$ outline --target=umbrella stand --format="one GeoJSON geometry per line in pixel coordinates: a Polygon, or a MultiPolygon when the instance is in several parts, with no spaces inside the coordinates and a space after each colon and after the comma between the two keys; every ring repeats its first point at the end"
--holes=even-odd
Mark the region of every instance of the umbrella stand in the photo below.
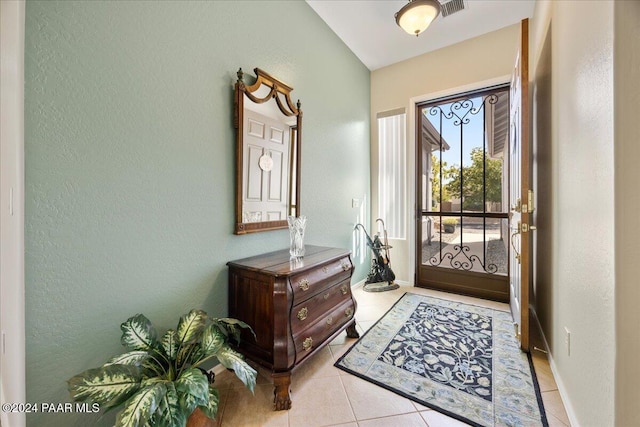
{"type": "Polygon", "coordinates": [[[391,290],[399,288],[399,285],[394,282],[395,276],[390,266],[389,249],[392,247],[388,244],[387,233],[383,220],[379,218],[375,222],[381,222],[385,239],[381,241],[379,233],[372,239],[362,224],[357,224],[354,229],[361,228],[365,235],[367,240],[367,245],[372,251],[372,255],[371,269],[364,284],[363,289],[369,292],[379,292],[391,290]]]}

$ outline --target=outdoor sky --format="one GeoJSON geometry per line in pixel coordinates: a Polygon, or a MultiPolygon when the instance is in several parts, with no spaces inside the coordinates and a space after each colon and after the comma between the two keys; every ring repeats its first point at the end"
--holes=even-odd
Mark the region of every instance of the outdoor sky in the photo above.
{"type": "MultiPolygon", "coordinates": [[[[464,104],[467,101],[443,104],[439,106],[422,110],[437,131],[438,129],[451,149],[442,152],[442,161],[447,163],[448,166],[457,165],[461,164],[460,154],[461,127],[463,132],[464,152],[464,157],[463,166],[471,165],[470,151],[476,147],[483,148],[483,141],[484,107],[481,107],[482,97],[476,97],[471,99],[473,106],[464,104]],[[464,123],[462,126],[453,124],[459,118],[469,119],[469,123],[464,123]],[[480,109],[474,113],[469,111],[472,108],[480,109]],[[440,131],[440,115],[442,115],[442,128],[440,131]],[[431,114],[432,110],[440,110],[435,115],[431,114]],[[462,107],[455,110],[455,106],[462,107]]],[[[439,152],[434,150],[433,154],[439,159],[439,152]]],[[[505,96],[507,93],[501,93],[500,96],[505,96]]]]}

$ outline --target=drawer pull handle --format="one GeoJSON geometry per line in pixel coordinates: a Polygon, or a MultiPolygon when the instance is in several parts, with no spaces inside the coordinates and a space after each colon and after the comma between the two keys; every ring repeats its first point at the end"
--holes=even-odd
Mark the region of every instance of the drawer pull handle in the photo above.
{"type": "Polygon", "coordinates": [[[342,294],[345,295],[348,293],[348,287],[345,283],[344,285],[342,285],[340,289],[341,289],[342,294]]]}
{"type": "Polygon", "coordinates": [[[345,310],[345,316],[347,317],[351,317],[353,315],[354,311],[355,310],[351,307],[350,307],[345,310]]]}
{"type": "Polygon", "coordinates": [[[350,269],[350,265],[347,263],[342,263],[342,265],[341,266],[344,271],[348,271],[350,269]]]}
{"type": "Polygon", "coordinates": [[[331,316],[327,319],[326,324],[329,326],[331,326],[333,322],[333,318],[331,316]]]}
{"type": "Polygon", "coordinates": [[[299,288],[303,291],[307,291],[309,288],[309,281],[306,279],[302,279],[299,283],[299,288]]]}
{"type": "Polygon", "coordinates": [[[302,321],[306,319],[308,314],[308,310],[307,307],[304,307],[300,309],[297,315],[298,319],[302,321]]]}
{"type": "Polygon", "coordinates": [[[322,267],[322,271],[326,274],[328,274],[329,270],[327,266],[323,266],[325,267],[322,267]]]}
{"type": "Polygon", "coordinates": [[[327,292],[327,293],[323,295],[324,300],[327,300],[329,298],[330,294],[330,292],[327,292]]]}
{"type": "Polygon", "coordinates": [[[311,337],[307,337],[303,342],[303,349],[306,351],[310,350],[312,346],[313,342],[313,341],[311,337]]]}

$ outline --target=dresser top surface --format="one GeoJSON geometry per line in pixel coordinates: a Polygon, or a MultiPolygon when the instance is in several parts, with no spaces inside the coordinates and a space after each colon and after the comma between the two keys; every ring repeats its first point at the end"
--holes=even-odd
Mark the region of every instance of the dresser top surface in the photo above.
{"type": "Polygon", "coordinates": [[[278,276],[291,274],[304,271],[333,260],[341,258],[350,255],[350,251],[346,249],[335,248],[309,245],[305,245],[305,256],[298,259],[290,259],[289,249],[285,249],[277,251],[228,262],[228,267],[237,267],[266,273],[278,276]]]}

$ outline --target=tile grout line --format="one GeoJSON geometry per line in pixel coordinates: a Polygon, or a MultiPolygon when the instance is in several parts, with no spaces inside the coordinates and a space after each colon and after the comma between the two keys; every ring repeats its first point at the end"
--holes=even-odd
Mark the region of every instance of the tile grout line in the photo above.
{"type": "Polygon", "coordinates": [[[342,375],[337,376],[339,377],[340,383],[343,389],[345,394],[347,397],[347,401],[351,410],[353,417],[354,420],[359,426],[358,419],[356,416],[354,408],[350,398],[343,381],[342,375]]]}

